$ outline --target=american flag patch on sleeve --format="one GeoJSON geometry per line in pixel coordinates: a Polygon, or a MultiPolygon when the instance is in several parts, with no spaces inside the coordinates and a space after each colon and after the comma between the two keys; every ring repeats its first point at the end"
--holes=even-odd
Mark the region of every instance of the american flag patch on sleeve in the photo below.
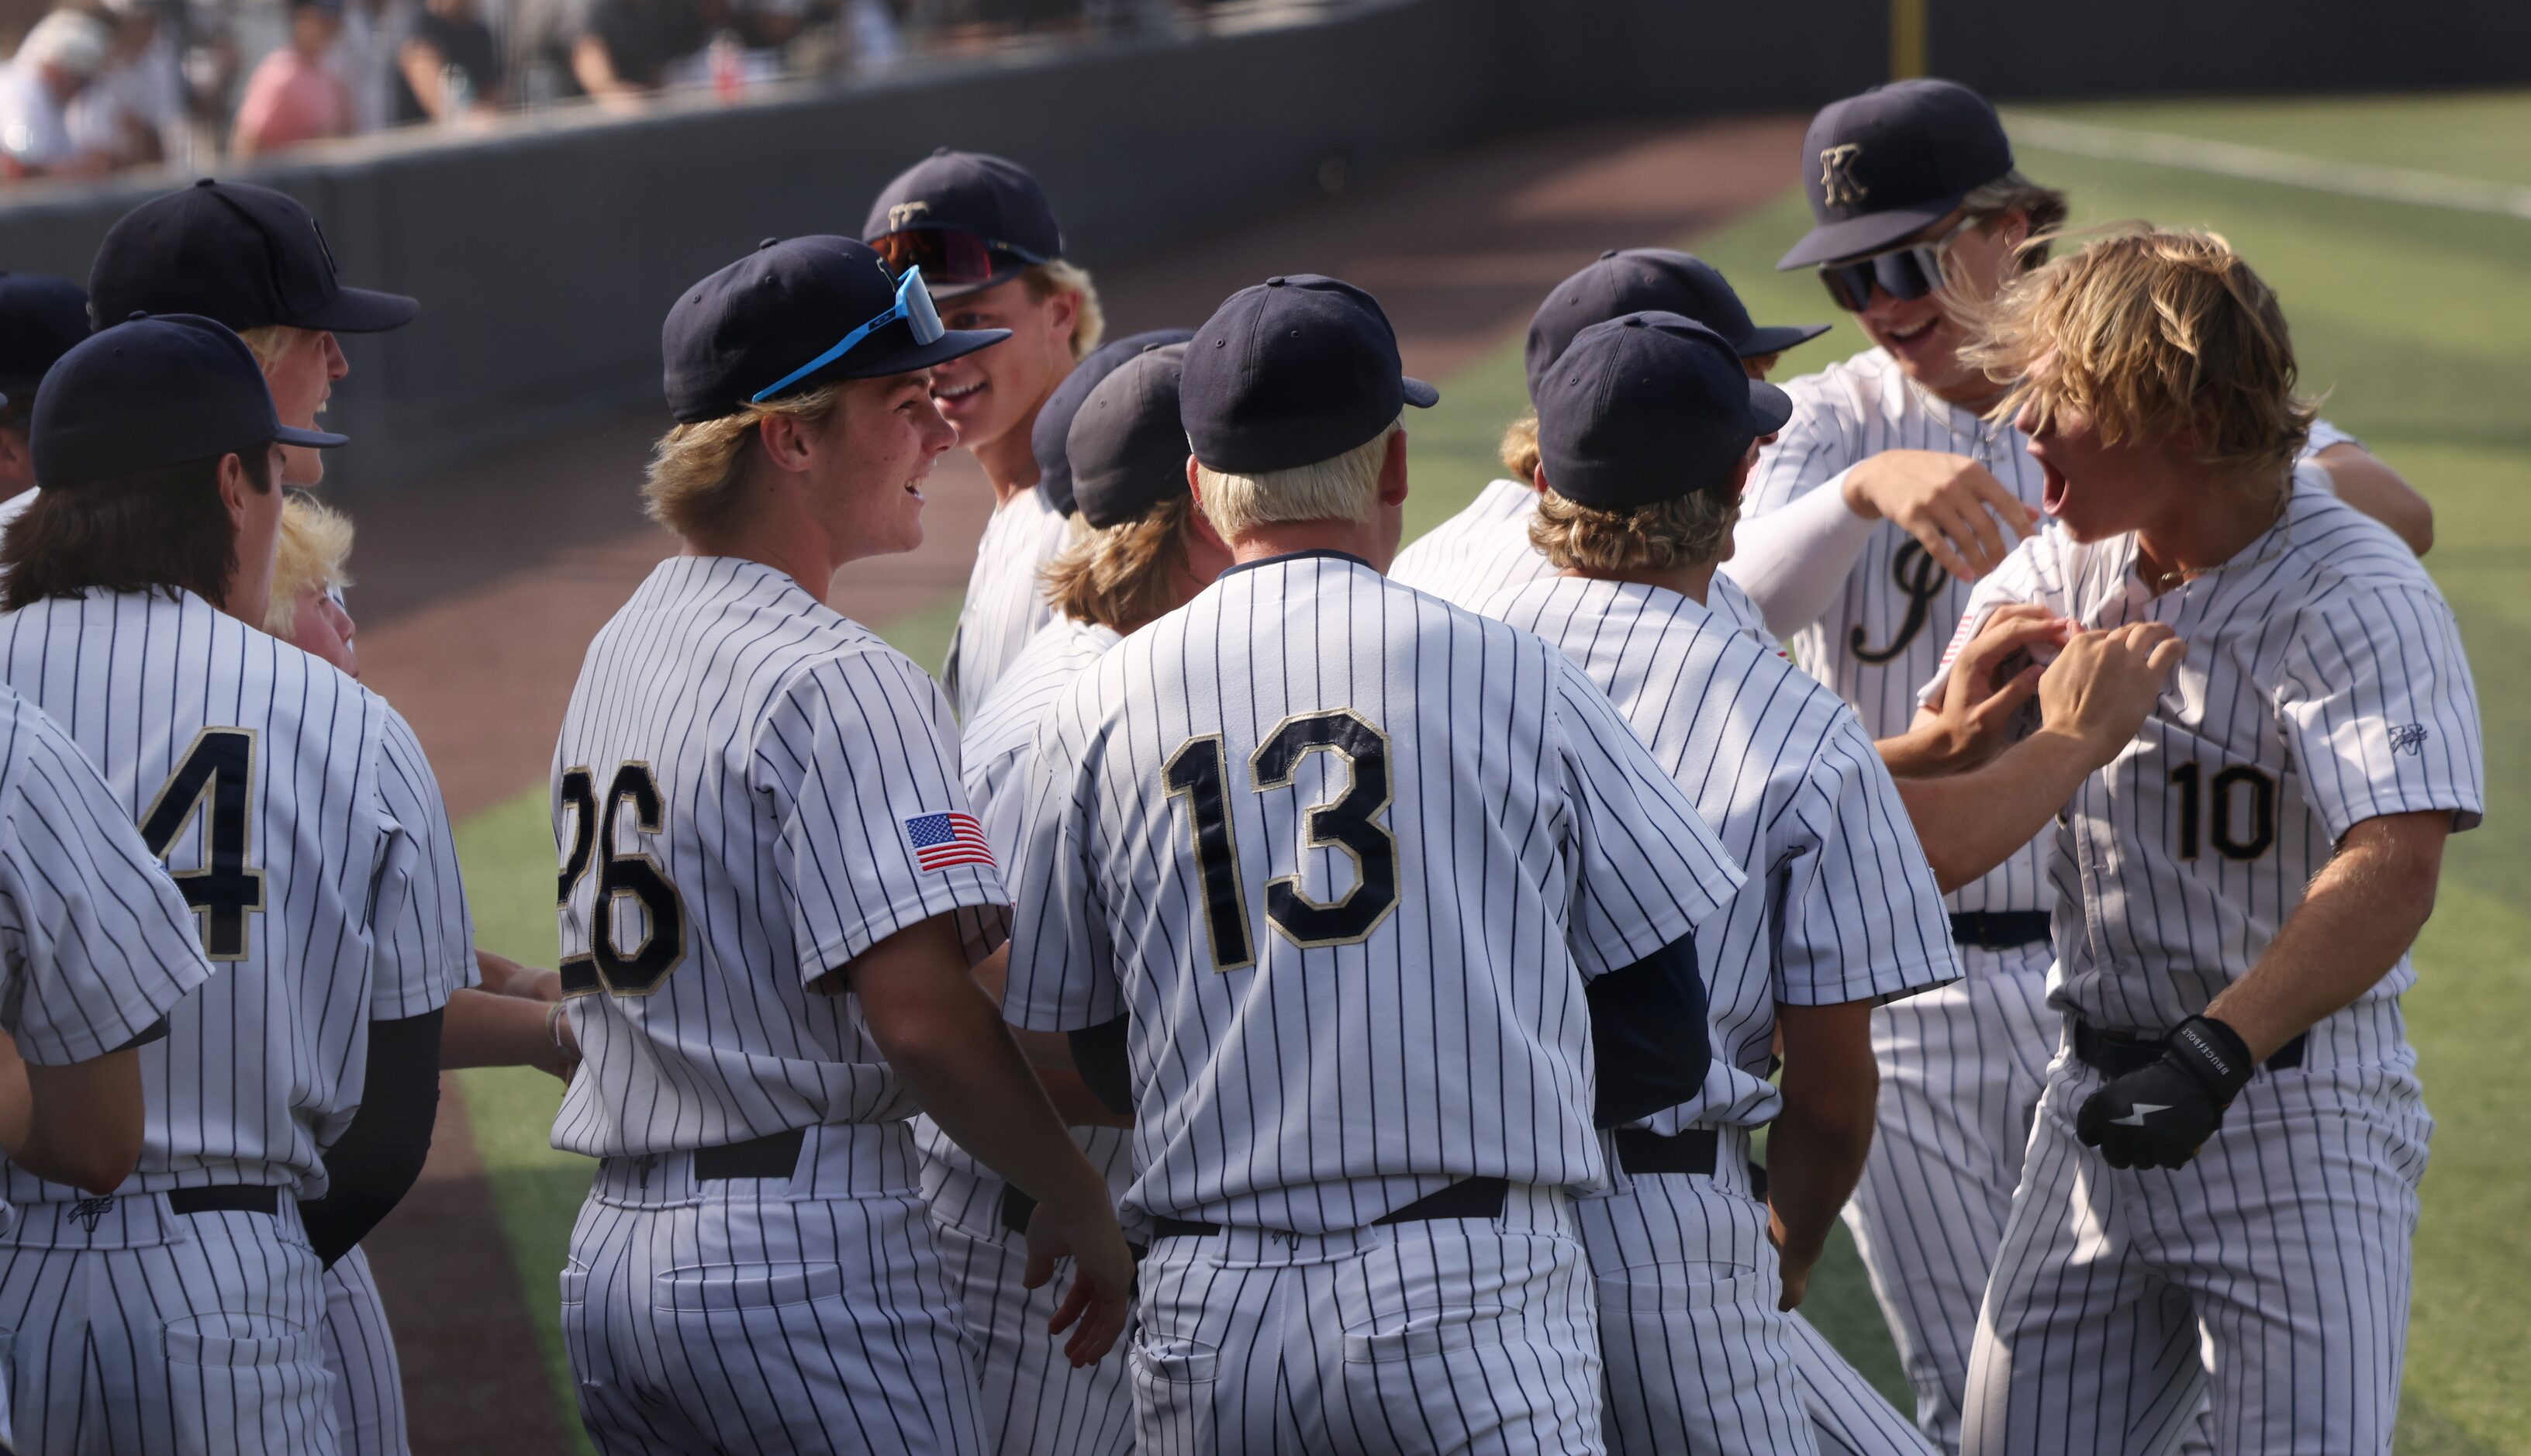
{"type": "Polygon", "coordinates": [[[910,817],[903,822],[920,870],[934,871],[961,865],[978,865],[996,868],[990,848],[976,817],[962,812],[942,812],[910,817]]]}

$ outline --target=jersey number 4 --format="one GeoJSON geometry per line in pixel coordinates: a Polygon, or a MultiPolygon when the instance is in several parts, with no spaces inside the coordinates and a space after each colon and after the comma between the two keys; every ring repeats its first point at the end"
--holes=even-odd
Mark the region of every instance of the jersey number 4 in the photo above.
{"type": "Polygon", "coordinates": [[[635,762],[620,765],[608,787],[601,810],[589,768],[569,768],[561,778],[561,799],[573,817],[573,836],[558,878],[558,903],[568,906],[574,887],[596,861],[598,877],[590,924],[590,956],[565,958],[560,970],[567,995],[602,989],[614,995],[648,995],[686,957],[686,919],[681,897],[649,855],[619,851],[618,811],[630,802],[640,833],[653,837],[664,830],[664,808],[649,764],[635,762]],[[642,943],[628,954],[618,946],[615,921],[620,902],[628,897],[640,903],[647,929],[642,943]]]}
{"type": "Polygon", "coordinates": [[[250,729],[205,727],[197,735],[138,824],[147,850],[161,861],[197,812],[205,817],[201,868],[171,873],[183,897],[200,918],[200,938],[207,959],[220,963],[246,960],[251,943],[249,916],[265,909],[262,871],[249,865],[256,737],[250,729]]]}
{"type": "MultiPolygon", "coordinates": [[[[1365,940],[1396,906],[1398,860],[1394,837],[1378,819],[1391,800],[1387,737],[1380,729],[1351,709],[1336,709],[1286,718],[1250,757],[1253,792],[1261,794],[1289,787],[1303,757],[1322,751],[1346,763],[1350,778],[1341,796],[1307,811],[1302,849],[1334,849],[1353,859],[1357,882],[1342,898],[1322,904],[1302,891],[1298,874],[1273,877],[1266,885],[1266,918],[1276,930],[1299,947],[1343,945],[1365,940]]],[[[1170,797],[1185,799],[1215,969],[1225,972],[1250,966],[1255,960],[1227,795],[1228,763],[1220,735],[1189,739],[1166,762],[1163,779],[1170,797]]]]}

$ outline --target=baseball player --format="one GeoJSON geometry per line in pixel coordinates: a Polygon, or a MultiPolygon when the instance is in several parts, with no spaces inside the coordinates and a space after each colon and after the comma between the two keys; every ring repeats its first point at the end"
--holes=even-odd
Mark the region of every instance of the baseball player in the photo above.
{"type": "MultiPolygon", "coordinates": [[[[1533,395],[1545,373],[1578,333],[1589,326],[1638,311],[1667,311],[1704,323],[1731,342],[1751,378],[1763,380],[1785,351],[1828,331],[1828,325],[1756,325],[1719,271],[1690,254],[1662,249],[1611,250],[1556,286],[1534,315],[1525,344],[1525,365],[1533,395]]],[[[1534,416],[1509,426],[1501,454],[1509,476],[1491,481],[1470,505],[1399,552],[1390,578],[1473,609],[1506,588],[1549,577],[1553,570],[1529,537],[1538,494],[1537,421],[1534,416]]],[[[1727,578],[1718,578],[1709,586],[1708,608],[1768,641],[1762,615],[1727,578]]]]}
{"type": "Polygon", "coordinates": [[[60,356],[90,332],[86,293],[70,281],[39,274],[0,272],[0,393],[7,401],[0,404],[0,528],[30,504],[36,489],[27,424],[41,379],[60,356]]]}
{"type": "Polygon", "coordinates": [[[1240,291],[1187,345],[1180,403],[1198,510],[1238,563],[1193,600],[1109,648],[1046,710],[1020,863],[1006,1012],[1021,1027],[1069,1033],[1080,1075],[1136,1117],[1136,1177],[1123,1202],[1129,1223],[1149,1238],[1131,1361],[1139,1451],[1597,1451],[1602,1446],[1593,1309],[1567,1190],[1606,1176],[1595,1132],[1687,1098],[1705,1075],[1703,999],[1692,933],[1740,884],[1736,868],[1597,687],[1546,643],[1385,581],[1407,484],[1401,409],[1437,396],[1401,373],[1393,332],[1372,297],[1336,280],[1298,274],[1240,291]]]}
{"type": "Polygon", "coordinates": [[[1037,573],[1063,545],[1065,519],[1039,490],[1032,425],[1052,391],[1100,341],[1104,318],[1090,275],[1064,259],[1061,228],[1037,179],[1022,166],[997,156],[942,148],[893,179],[872,205],[862,236],[898,274],[919,266],[954,330],[1007,330],[1007,342],[944,364],[932,375],[935,405],[984,470],[995,493],[995,509],[983,537],[941,678],[961,719],[973,714],[1003,671],[1050,617],[1037,573]]]}
{"type": "Polygon", "coordinates": [[[923,479],[955,437],[930,402],[928,369],[1006,336],[943,328],[917,270],[897,278],[861,243],[814,236],[770,244],[687,289],[663,326],[667,402],[679,424],[658,444],[645,493],[652,515],[684,539],[592,642],[558,739],[553,785],[566,1009],[586,1055],[554,1124],[553,1145],[601,1159],[563,1271],[562,1324],[590,1437],[605,1452],[763,1448],[966,1453],[980,1448],[977,1391],[917,1181],[908,1117],[918,1101],[947,1134],[1039,1201],[1024,1282],[1043,1283],[1057,1255],[1076,1256],[1073,1282],[1053,1320],[1078,1364],[1103,1356],[1123,1326],[1131,1265],[1102,1178],[1078,1151],[971,971],[955,913],[999,917],[1007,900],[992,853],[968,809],[942,694],[917,667],[818,598],[843,563],[920,544],[923,479]]]}
{"type": "MultiPolygon", "coordinates": [[[[1605,691],[1751,876],[1699,939],[1716,1055],[1697,1097],[1608,1134],[1608,1154],[1624,1176],[1615,1195],[1582,1201],[1577,1215],[1598,1286],[1611,1452],[1817,1452],[1789,1316],[1858,1173],[1873,1128],[1876,1084],[1867,1022],[1872,1005],[1958,978],[1940,897],[1894,787],[1849,707],[1700,600],[1727,544],[1738,493],[1761,438],[1781,426],[1792,406],[1781,391],[1751,377],[1731,340],[1676,313],[1632,312],[1581,330],[1536,381],[1540,491],[1533,533],[1554,575],[1500,592],[1483,610],[1558,644],[1605,691]],[[1750,1175],[1750,1132],[1774,1122],[1765,1187],[1750,1175]],[[1781,1090],[1768,1080],[1779,1030],[1783,1051],[1781,1090]]],[[[1826,1374],[1857,1400],[1881,1399],[1840,1360],[1826,1374]]]]}
{"type": "Polygon", "coordinates": [[[2446,837],[2479,822],[2485,798],[2475,691],[2450,611],[2415,558],[2389,531],[2292,474],[2309,423],[2282,310],[2250,266],[2213,235],[2144,229],[2109,237],[2008,290],[1975,362],[2016,385],[2007,402],[2043,475],[2051,523],[1977,587],[1961,631],[2003,603],[2034,603],[2084,628],[2169,622],[2189,639],[2179,675],[2133,746],[2085,783],[2057,824],[2053,871],[2059,962],[2050,1005],[2063,1015],[2065,1052],[2052,1066],[1982,1316],[1970,1372],[1964,1450],[1989,1453],[2158,1451],[2187,1433],[2209,1385],[2216,1450],[2390,1451],[2407,1322],[2410,1243],[2429,1129],[2398,1002],[2415,976],[2406,951],[2431,910],[2446,837]]]}
{"type": "Polygon", "coordinates": [[[142,1049],[149,1125],[138,1170],[111,1198],[86,1199],[17,1169],[8,1196],[26,1211],[0,1264],[0,1325],[48,1333],[17,1344],[14,1394],[22,1432],[34,1450],[130,1449],[196,1451],[335,1450],[323,1351],[321,1272],[392,1207],[421,1169],[436,1105],[441,1007],[471,972],[467,914],[439,791],[408,727],[374,695],[262,633],[281,509],[284,449],[336,446],[342,437],[281,424],[253,355],[232,331],[204,317],[169,315],[107,328],[66,355],[45,381],[31,421],[35,464],[46,492],[8,531],[0,677],[53,715],[97,766],[151,852],[167,860],[218,974],[171,1013],[169,1036],[142,1049]]]}
{"type": "Polygon", "coordinates": [[[1032,449],[1039,471],[1039,486],[1044,504],[1068,520],[1077,510],[1072,474],[1066,448],[1069,428],[1088,393],[1119,365],[1152,348],[1187,342],[1194,331],[1183,328],[1168,328],[1149,331],[1106,342],[1085,356],[1082,361],[1047,397],[1032,427],[1032,449]]]}
{"type": "MultiPolygon", "coordinates": [[[[380,1294],[364,1250],[355,1248],[326,1269],[326,1361],[333,1375],[334,1428],[344,1456],[398,1456],[409,1447],[400,1364],[380,1294]]],[[[557,972],[526,967],[478,947],[475,952],[480,984],[455,990],[443,1021],[442,1069],[496,1065],[534,1065],[567,1082],[578,1059],[568,1026],[559,1019],[561,989],[557,972]]],[[[343,601],[353,523],[305,494],[294,493],[285,500],[265,631],[359,679],[354,623],[343,601]]]]}
{"type": "MultiPolygon", "coordinates": [[[[1186,479],[1186,439],[1179,420],[1177,379],[1184,340],[1124,359],[1078,404],[1059,462],[1079,511],[1074,542],[1047,568],[1048,595],[1056,614],[1007,672],[963,733],[962,748],[968,796],[998,858],[1014,854],[1021,837],[1038,730],[1047,706],[1089,665],[1127,635],[1187,601],[1230,563],[1218,543],[1197,529],[1186,479]]],[[[1042,1332],[1055,1308],[1051,1290],[1028,1291],[1021,1280],[1028,1201],[931,1130],[922,1128],[925,1191],[939,1226],[945,1268],[978,1351],[987,1451],[1115,1454],[1132,1448],[1132,1404],[1122,1355],[1075,1372],[1060,1365],[1042,1332]]],[[[1074,1135],[1119,1200],[1132,1179],[1131,1137],[1120,1127],[1080,1127],[1074,1135]]]]}
{"type": "MultiPolygon", "coordinates": [[[[2023,246],[2064,220],[2065,198],[2019,174],[2001,125],[1982,96],[1947,81],[1896,83],[1824,108],[1808,130],[1804,178],[1817,223],[1780,266],[1818,265],[1833,299],[1853,311],[1874,349],[1788,384],[1796,414],[1754,474],[1728,570],[1810,672],[1855,706],[1901,779],[1958,768],[1922,739],[1900,742],[1972,587],[2037,519],[2044,479],[2011,422],[1987,417],[2001,388],[1960,359],[1968,310],[2046,251],[2023,246]]],[[[1966,977],[1957,984],[1886,1006],[1874,1018],[1884,1079],[1881,1128],[1849,1219],[1917,1395],[1920,1424],[1947,1449],[1955,1446],[1968,1347],[2033,1110],[2059,1035],[2043,1003],[2050,949],[2043,848],[2036,844],[1950,897],[1966,977]]],[[[2308,475],[2316,485],[2333,479],[2367,509],[2398,517],[2415,495],[2351,442],[2338,444],[2308,475]]]]}

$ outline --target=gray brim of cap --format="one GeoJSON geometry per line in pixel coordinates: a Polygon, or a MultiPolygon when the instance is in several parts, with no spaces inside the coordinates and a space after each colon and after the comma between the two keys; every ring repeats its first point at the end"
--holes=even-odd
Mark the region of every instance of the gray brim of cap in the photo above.
{"type": "Polygon", "coordinates": [[[1756,326],[1738,348],[1738,353],[1744,358],[1780,352],[1810,341],[1828,333],[1833,326],[1828,324],[1807,325],[1756,326]]]}
{"type": "Polygon", "coordinates": [[[1758,435],[1770,434],[1780,430],[1792,416],[1794,408],[1791,398],[1784,390],[1764,381],[1752,379],[1749,384],[1750,418],[1758,435]]]}
{"type": "Polygon", "coordinates": [[[314,448],[331,448],[347,444],[351,441],[347,435],[283,425],[279,427],[273,438],[282,444],[314,448]]]}
{"type": "Polygon", "coordinates": [[[1417,408],[1430,408],[1437,404],[1440,397],[1436,388],[1428,382],[1409,376],[1400,376],[1405,404],[1417,408]]]}
{"type": "Polygon", "coordinates": [[[1884,251],[1955,210],[1965,195],[1867,214],[1816,227],[1801,239],[1775,265],[1778,271],[1853,258],[1884,251]]]}
{"type": "Polygon", "coordinates": [[[1004,329],[948,331],[930,344],[914,346],[883,357],[837,370],[825,376],[836,378],[872,378],[919,371],[980,351],[1010,338],[1011,331],[1004,329]]]}

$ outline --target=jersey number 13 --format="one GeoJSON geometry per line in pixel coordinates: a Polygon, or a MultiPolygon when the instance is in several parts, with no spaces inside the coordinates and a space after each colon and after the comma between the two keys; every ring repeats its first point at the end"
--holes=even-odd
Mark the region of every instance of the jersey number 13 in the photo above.
{"type": "MultiPolygon", "coordinates": [[[[1303,758],[1321,751],[1344,761],[1350,775],[1343,794],[1305,812],[1302,849],[1336,849],[1355,862],[1355,886],[1333,902],[1318,902],[1301,889],[1298,873],[1273,877],[1266,885],[1266,919],[1284,937],[1302,948],[1358,943],[1369,936],[1397,905],[1397,855],[1394,837],[1378,819],[1392,799],[1387,737],[1378,727],[1348,707],[1290,717],[1277,725],[1250,758],[1251,791],[1262,794],[1289,787],[1303,758]]],[[[1185,800],[1214,966],[1224,972],[1251,966],[1255,959],[1227,794],[1229,767],[1220,734],[1191,738],[1165,762],[1163,780],[1170,798],[1185,800]]]]}

